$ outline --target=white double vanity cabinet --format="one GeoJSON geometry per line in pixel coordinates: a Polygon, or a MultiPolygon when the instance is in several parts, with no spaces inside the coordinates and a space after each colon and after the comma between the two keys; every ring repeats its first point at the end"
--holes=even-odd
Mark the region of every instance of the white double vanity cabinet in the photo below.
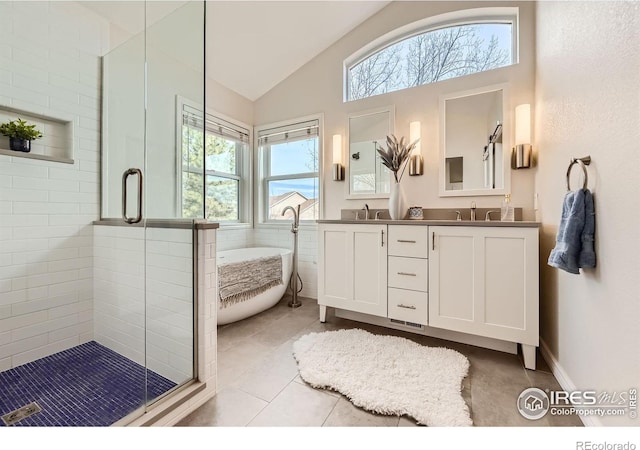
{"type": "Polygon", "coordinates": [[[321,321],[325,322],[327,307],[334,307],[337,316],[513,353],[517,352],[517,344],[521,345],[525,366],[535,370],[536,349],[539,344],[538,223],[526,222],[383,221],[366,221],[326,220],[318,222],[319,238],[319,276],[318,299],[321,321]]]}

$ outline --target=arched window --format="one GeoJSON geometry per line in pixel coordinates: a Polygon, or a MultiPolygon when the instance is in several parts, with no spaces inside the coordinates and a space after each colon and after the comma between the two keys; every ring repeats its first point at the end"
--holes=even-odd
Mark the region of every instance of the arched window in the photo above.
{"type": "Polygon", "coordinates": [[[517,63],[517,8],[483,8],[478,10],[460,11],[419,21],[389,33],[366,46],[345,61],[345,100],[349,101],[489,70],[517,63]]]}

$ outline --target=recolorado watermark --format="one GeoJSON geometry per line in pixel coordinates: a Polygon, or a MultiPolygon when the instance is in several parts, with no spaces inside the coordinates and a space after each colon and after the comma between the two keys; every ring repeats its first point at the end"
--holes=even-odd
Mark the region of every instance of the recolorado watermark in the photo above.
{"type": "Polygon", "coordinates": [[[603,442],[581,441],[576,441],[576,450],[636,450],[636,444],[629,442],[621,443],[603,442]]]}
{"type": "MultiPolygon", "coordinates": [[[[638,400],[638,392],[636,388],[631,388],[625,391],[599,392],[592,390],[577,390],[573,391],[557,390],[544,390],[533,387],[522,391],[517,400],[517,409],[523,417],[530,420],[538,420],[548,414],[559,416],[576,415],[585,417],[590,416],[627,416],[634,420],[637,416],[638,400]]],[[[616,450],[617,447],[606,448],[592,447],[583,450],[616,450]]]]}

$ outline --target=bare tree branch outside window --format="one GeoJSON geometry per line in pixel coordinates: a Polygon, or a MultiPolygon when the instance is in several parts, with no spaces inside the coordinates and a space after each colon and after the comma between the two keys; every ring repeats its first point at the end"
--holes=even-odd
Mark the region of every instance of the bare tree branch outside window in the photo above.
{"type": "Polygon", "coordinates": [[[479,24],[450,27],[431,31],[406,39],[370,56],[349,70],[349,100],[354,100],[410,87],[421,85],[501,67],[510,64],[512,59],[510,43],[501,42],[495,34],[488,35],[489,27],[512,27],[508,24],[479,24]]]}
{"type": "Polygon", "coordinates": [[[354,67],[350,71],[350,82],[349,91],[352,99],[363,98],[395,90],[402,88],[400,81],[401,73],[400,67],[402,60],[400,53],[401,48],[394,45],[383,50],[369,57],[354,67]]]}

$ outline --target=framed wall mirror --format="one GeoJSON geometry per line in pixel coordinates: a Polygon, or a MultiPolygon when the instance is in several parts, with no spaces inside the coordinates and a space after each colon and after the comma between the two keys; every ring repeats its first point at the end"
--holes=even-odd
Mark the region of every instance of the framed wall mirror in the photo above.
{"type": "Polygon", "coordinates": [[[386,136],[394,133],[395,115],[393,106],[389,106],[359,113],[353,113],[348,115],[348,126],[347,171],[348,186],[347,198],[383,198],[388,197],[390,189],[390,171],[382,164],[376,149],[377,145],[385,146],[386,136]]]}
{"type": "Polygon", "coordinates": [[[509,165],[510,145],[508,105],[508,91],[506,85],[496,85],[488,87],[446,95],[440,98],[440,157],[439,186],[440,196],[472,196],[503,195],[510,191],[510,174],[509,165]]]}

